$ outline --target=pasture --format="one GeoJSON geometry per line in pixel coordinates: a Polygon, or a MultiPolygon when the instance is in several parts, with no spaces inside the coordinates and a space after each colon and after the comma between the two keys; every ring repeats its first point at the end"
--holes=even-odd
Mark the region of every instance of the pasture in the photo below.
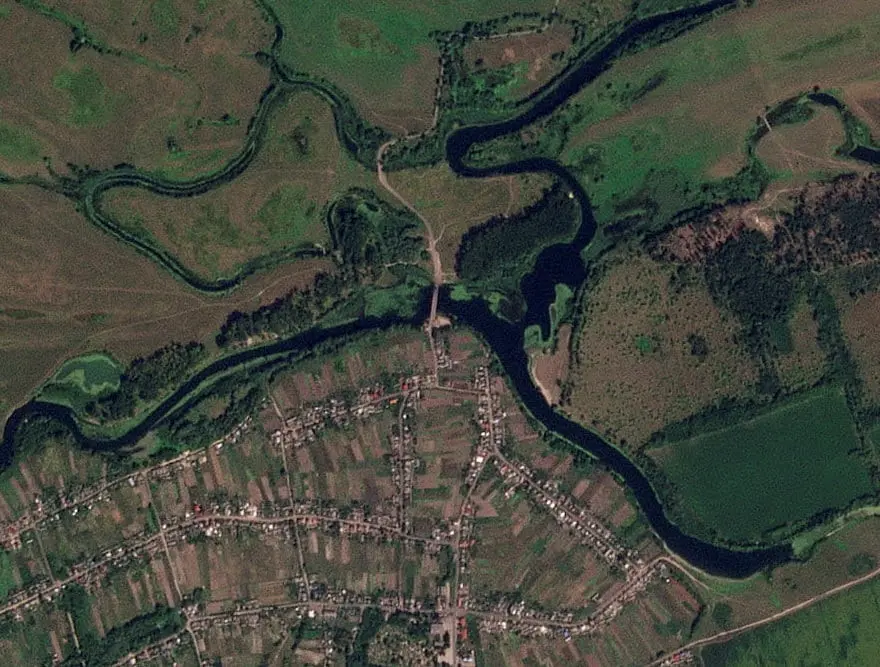
{"type": "Polygon", "coordinates": [[[705,664],[722,664],[734,667],[761,664],[798,664],[845,665],[855,667],[875,665],[877,656],[880,652],[880,636],[875,632],[880,619],[880,605],[877,600],[880,593],[880,584],[875,580],[819,603],[790,617],[781,620],[724,643],[707,647],[702,650],[702,658],[705,664]]]}
{"type": "Polygon", "coordinates": [[[327,204],[340,193],[352,187],[371,187],[375,178],[351,159],[337,141],[332,111],[322,99],[306,92],[290,96],[274,110],[261,151],[245,173],[234,181],[198,197],[179,199],[167,198],[134,188],[115,189],[105,196],[105,211],[127,228],[156,241],[168,249],[186,265],[203,275],[214,277],[230,274],[245,262],[268,253],[315,246],[329,247],[329,233],[324,220],[327,204]]]}
{"type": "Polygon", "coordinates": [[[524,0],[494,0],[479,4],[461,0],[416,5],[398,0],[381,4],[347,1],[316,5],[306,0],[283,2],[273,0],[269,3],[285,28],[285,38],[281,46],[281,55],[288,64],[300,71],[327,78],[341,87],[353,100],[359,111],[372,122],[400,134],[426,130],[432,123],[436,78],[439,74],[439,52],[431,32],[456,30],[466,22],[502,17],[516,11],[549,12],[554,2],[543,0],[537,3],[524,0]]]}
{"type": "Polygon", "coordinates": [[[694,522],[727,539],[742,542],[760,541],[767,531],[792,525],[826,510],[844,507],[857,498],[874,492],[866,464],[860,457],[858,440],[843,394],[835,388],[823,388],[806,397],[744,422],[651,451],[653,457],[677,488],[679,508],[694,522]]]}
{"type": "MultiPolygon", "coordinates": [[[[874,74],[880,59],[880,21],[876,17],[877,1],[831,5],[818,1],[772,0],[730,12],[669,43],[623,58],[572,101],[567,112],[575,121],[562,156],[580,172],[601,223],[608,222],[648,198],[654,201],[661,217],[675,212],[687,198],[698,196],[700,184],[734,174],[745,163],[744,141],[757,117],[766,107],[816,86],[854,91],[857,98],[869,101],[879,96],[874,74]]],[[[796,130],[772,134],[775,152],[791,157],[804,149],[796,130]]],[[[839,171],[841,161],[816,154],[792,171],[839,171]]],[[[819,132],[823,120],[815,120],[815,133],[808,141],[813,151],[835,139],[831,125],[819,132]]],[[[790,170],[783,157],[781,175],[790,170]]]]}
{"type": "Polygon", "coordinates": [[[196,294],[150,261],[128,249],[84,220],[67,199],[35,188],[7,187],[0,189],[0,204],[7,214],[3,237],[7,251],[0,260],[2,310],[0,317],[0,399],[8,410],[48,379],[67,358],[102,348],[124,363],[173,341],[203,340],[214,335],[231,310],[250,310],[270,302],[293,288],[310,284],[316,272],[332,269],[330,260],[309,260],[254,276],[234,293],[220,298],[196,294]]]}
{"type": "Polygon", "coordinates": [[[814,107],[813,117],[802,123],[777,126],[758,143],[757,155],[772,171],[789,176],[786,180],[801,181],[809,179],[828,178],[843,172],[851,171],[859,167],[850,161],[837,157],[835,151],[845,143],[846,137],[842,122],[838,114],[828,108],[814,107]]]}
{"type": "Polygon", "coordinates": [[[467,82],[478,92],[489,90],[500,101],[516,100],[528,96],[545,84],[563,69],[566,59],[564,55],[572,44],[572,31],[570,26],[554,25],[540,33],[521,34],[495,39],[477,39],[467,44],[461,53],[468,71],[467,82]]]}
{"type": "Polygon", "coordinates": [[[6,38],[0,48],[5,67],[0,82],[0,170],[17,176],[43,170],[43,156],[48,157],[55,168],[63,172],[68,164],[104,169],[125,161],[149,169],[176,168],[177,174],[188,175],[217,168],[241,147],[247,125],[261,92],[268,84],[268,73],[249,55],[270,43],[271,34],[254,6],[216,3],[209,13],[195,18],[195,3],[170,2],[181,21],[172,35],[143,24],[149,4],[81,2],[48,2],[47,9],[59,16],[57,20],[21,3],[10,7],[3,21],[6,38]],[[86,48],[70,52],[71,29],[64,22],[84,28],[100,45],[121,51],[117,57],[86,48]],[[34,33],[40,34],[38,57],[34,57],[34,33]]]}

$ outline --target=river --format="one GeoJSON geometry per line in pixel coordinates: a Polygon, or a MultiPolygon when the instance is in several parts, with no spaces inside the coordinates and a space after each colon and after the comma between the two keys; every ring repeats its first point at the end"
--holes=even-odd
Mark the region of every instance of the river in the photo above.
{"type": "MultiPolygon", "coordinates": [[[[573,174],[552,158],[533,158],[489,168],[470,167],[464,159],[472,145],[518,131],[538,119],[547,116],[605,70],[629,46],[652,31],[735,4],[735,0],[717,0],[694,10],[675,12],[634,23],[594,55],[566,71],[561,80],[533,99],[522,113],[500,123],[459,128],[447,138],[446,156],[451,168],[464,177],[479,178],[504,174],[545,172],[564,183],[577,200],[582,214],[578,230],[571,242],[548,247],[539,254],[532,270],[522,279],[521,288],[527,307],[525,316],[514,324],[492,314],[485,300],[453,301],[444,288],[440,308],[458,321],[478,331],[500,361],[523,405],[545,428],[592,454],[628,486],[653,530],[672,551],[702,570],[719,575],[741,578],[790,560],[794,556],[788,545],[746,551],[724,548],[687,535],[669,520],[648,478],[628,457],[595,434],[550,408],[531,380],[523,344],[525,327],[537,323],[546,333],[549,328],[549,306],[555,296],[555,284],[564,283],[575,289],[581,286],[588,275],[580,254],[595,236],[596,224],[588,196],[573,174]]],[[[220,359],[193,376],[132,429],[118,438],[103,440],[84,436],[71,410],[55,404],[33,401],[17,409],[6,422],[0,457],[0,464],[9,465],[14,455],[14,434],[23,421],[38,415],[50,415],[67,425],[81,446],[101,450],[121,450],[135,443],[176,409],[207,380],[241,365],[285,353],[297,354],[306,351],[312,346],[361,331],[378,330],[400,324],[415,326],[426,314],[425,298],[413,319],[365,319],[335,328],[309,331],[267,346],[245,350],[220,359]]],[[[150,176],[136,175],[126,168],[117,181],[176,196],[191,196],[206,186],[202,183],[179,186],[150,176]]],[[[212,185],[241,174],[251,161],[258,142],[249,143],[239,160],[219,178],[214,179],[212,185]]],[[[216,285],[213,289],[226,289],[228,285],[216,285]]]]}

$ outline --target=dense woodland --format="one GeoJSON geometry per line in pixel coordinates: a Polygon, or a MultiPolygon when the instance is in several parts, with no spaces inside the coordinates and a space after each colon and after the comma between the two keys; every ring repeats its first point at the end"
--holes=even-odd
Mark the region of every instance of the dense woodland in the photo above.
{"type": "Polygon", "coordinates": [[[121,377],[119,388],[110,394],[89,403],[86,407],[86,411],[93,416],[103,419],[114,420],[133,416],[139,401],[149,402],[155,400],[164,392],[185,380],[195,366],[206,358],[206,350],[202,344],[195,342],[184,344],[175,342],[163,347],[146,357],[139,357],[132,361],[121,377]]]}
{"type": "Polygon", "coordinates": [[[545,192],[542,198],[534,204],[511,216],[496,216],[482,224],[471,228],[463,237],[456,259],[456,271],[463,279],[472,281],[487,280],[501,276],[516,276],[528,269],[529,259],[544,247],[555,242],[568,240],[575,232],[580,219],[577,201],[571,197],[566,189],[557,185],[545,192]]]}
{"type": "Polygon", "coordinates": [[[357,278],[368,277],[376,278],[387,265],[397,263],[415,263],[421,255],[423,242],[419,228],[419,223],[409,211],[392,207],[378,198],[371,190],[356,190],[348,193],[334,204],[328,216],[328,224],[334,250],[342,271],[357,278]]]}

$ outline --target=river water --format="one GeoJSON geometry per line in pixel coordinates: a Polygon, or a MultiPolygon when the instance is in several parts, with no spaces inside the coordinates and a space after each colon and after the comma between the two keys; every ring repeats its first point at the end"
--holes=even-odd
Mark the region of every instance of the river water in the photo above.
{"type": "MultiPolygon", "coordinates": [[[[730,577],[743,577],[793,558],[789,545],[745,551],[720,547],[688,535],[668,519],[659,498],[647,477],[628,457],[595,434],[550,408],[531,380],[523,344],[525,327],[536,323],[547,333],[549,329],[549,307],[555,297],[555,284],[564,283],[576,290],[588,276],[580,254],[596,234],[596,224],[588,196],[574,175],[556,161],[546,158],[533,158],[489,168],[472,168],[464,160],[472,145],[518,131],[538,119],[547,116],[605,70],[631,44],[655,30],[687,18],[698,18],[723,7],[735,4],[735,0],[717,0],[698,9],[664,15],[633,24],[597,54],[568,71],[547,93],[534,97],[524,112],[506,121],[488,125],[464,127],[452,133],[446,143],[446,156],[451,168],[464,177],[476,178],[506,174],[544,172],[561,181],[576,198],[582,214],[578,230],[571,242],[549,246],[538,255],[534,268],[522,279],[521,288],[527,307],[525,316],[514,324],[492,314],[485,300],[453,301],[445,288],[441,295],[441,310],[480,333],[504,367],[513,388],[526,409],[547,429],[586,451],[619,477],[633,494],[650,526],[671,550],[702,570],[730,577]]],[[[380,330],[396,325],[417,326],[427,315],[428,292],[412,319],[369,318],[334,328],[309,331],[264,347],[244,350],[218,360],[189,379],[133,429],[116,439],[94,439],[83,434],[72,412],[66,407],[34,400],[16,410],[6,422],[0,454],[0,465],[7,466],[14,460],[14,434],[23,422],[38,415],[51,416],[66,424],[82,447],[100,450],[124,451],[175,411],[209,378],[246,364],[288,353],[292,357],[322,343],[349,336],[360,331],[380,330]]],[[[160,192],[166,187],[157,178],[138,176],[150,180],[150,188],[160,192]]],[[[242,172],[250,159],[242,160],[242,172]]]]}

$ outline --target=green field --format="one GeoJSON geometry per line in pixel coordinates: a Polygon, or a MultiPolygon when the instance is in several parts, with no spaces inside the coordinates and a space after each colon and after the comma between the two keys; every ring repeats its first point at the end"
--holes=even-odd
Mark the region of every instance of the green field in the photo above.
{"type": "Polygon", "coordinates": [[[118,388],[123,369],[116,361],[104,354],[96,353],[73,358],[65,362],[53,376],[41,389],[39,395],[41,399],[64,404],[80,410],[92,399],[102,393],[112,391],[118,388]]]}
{"type": "Polygon", "coordinates": [[[880,624],[880,583],[876,580],[818,604],[791,617],[772,624],[724,644],[705,648],[702,653],[704,665],[724,665],[728,667],[766,665],[782,666],[787,665],[845,665],[849,667],[872,667],[878,664],[880,653],[880,635],[876,631],[880,624]]]}
{"type": "Polygon", "coordinates": [[[285,185],[275,192],[261,207],[256,216],[263,233],[271,242],[271,246],[300,245],[304,243],[325,241],[326,231],[321,223],[320,214],[320,203],[309,198],[305,187],[285,185]]]}
{"type": "Polygon", "coordinates": [[[823,389],[806,398],[743,423],[665,447],[656,453],[656,459],[678,489],[681,506],[702,524],[725,538],[740,541],[759,540],[765,531],[808,518],[828,508],[840,508],[873,490],[867,468],[853,452],[859,445],[843,395],[837,389],[823,389]]]}

